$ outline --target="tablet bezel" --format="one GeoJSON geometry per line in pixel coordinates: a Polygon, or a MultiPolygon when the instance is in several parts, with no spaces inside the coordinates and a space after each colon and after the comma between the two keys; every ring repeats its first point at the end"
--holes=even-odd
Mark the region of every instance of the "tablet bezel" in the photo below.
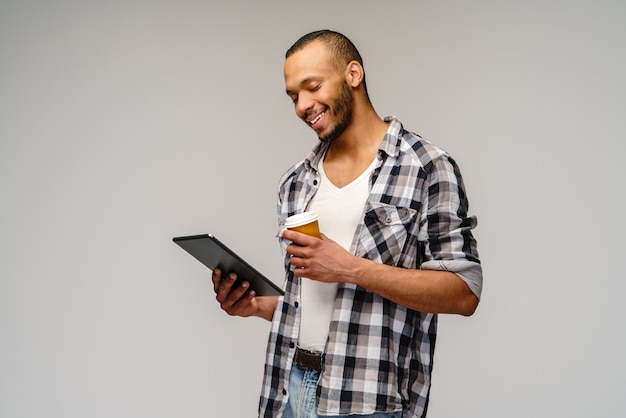
{"type": "Polygon", "coordinates": [[[274,283],[253,267],[236,253],[219,240],[213,234],[199,234],[201,235],[182,236],[173,238],[173,241],[195,258],[211,270],[218,267],[222,270],[224,278],[228,274],[232,272],[236,273],[238,277],[234,287],[238,286],[244,280],[250,282],[250,288],[254,290],[257,296],[280,296],[284,295],[284,291],[274,283]]]}

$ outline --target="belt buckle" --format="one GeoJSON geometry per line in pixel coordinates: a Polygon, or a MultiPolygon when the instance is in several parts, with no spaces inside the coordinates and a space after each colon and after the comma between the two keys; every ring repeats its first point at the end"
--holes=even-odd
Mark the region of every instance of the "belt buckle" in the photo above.
{"type": "Polygon", "coordinates": [[[315,352],[297,347],[295,352],[294,363],[299,366],[315,370],[321,373],[322,353],[315,352]]]}

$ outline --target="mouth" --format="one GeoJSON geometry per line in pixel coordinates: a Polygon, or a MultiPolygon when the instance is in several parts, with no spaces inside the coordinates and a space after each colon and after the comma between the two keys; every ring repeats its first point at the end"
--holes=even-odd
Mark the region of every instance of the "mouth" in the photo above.
{"type": "Polygon", "coordinates": [[[307,122],[310,126],[315,127],[315,126],[324,116],[326,112],[327,111],[323,111],[323,112],[318,113],[315,117],[311,119],[307,119],[307,122]]]}

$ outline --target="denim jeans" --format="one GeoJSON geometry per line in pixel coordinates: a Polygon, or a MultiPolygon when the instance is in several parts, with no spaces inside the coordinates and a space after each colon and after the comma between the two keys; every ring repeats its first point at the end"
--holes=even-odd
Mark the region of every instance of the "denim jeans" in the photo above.
{"type": "Polygon", "coordinates": [[[370,415],[347,415],[319,416],[316,412],[316,396],[317,384],[319,377],[319,372],[314,370],[293,365],[290,373],[289,386],[289,397],[288,404],[282,417],[285,418],[346,418],[350,417],[357,418],[402,418],[402,412],[382,413],[377,413],[370,415]]]}

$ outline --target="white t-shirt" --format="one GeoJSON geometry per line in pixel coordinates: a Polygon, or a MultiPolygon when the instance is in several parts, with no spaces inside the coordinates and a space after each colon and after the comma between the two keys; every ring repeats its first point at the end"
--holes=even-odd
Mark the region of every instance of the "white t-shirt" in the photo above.
{"type": "MultiPolygon", "coordinates": [[[[323,168],[323,162],[319,166],[321,181],[319,188],[312,200],[308,209],[317,213],[321,232],[349,251],[354,237],[355,231],[363,215],[363,209],[369,194],[369,178],[375,166],[376,158],[370,165],[359,177],[349,184],[341,188],[336,187],[327,177],[323,168]]],[[[314,351],[324,351],[328,335],[329,327],[333,312],[338,283],[324,283],[303,278],[301,285],[301,321],[298,345],[302,348],[314,351]]]]}

